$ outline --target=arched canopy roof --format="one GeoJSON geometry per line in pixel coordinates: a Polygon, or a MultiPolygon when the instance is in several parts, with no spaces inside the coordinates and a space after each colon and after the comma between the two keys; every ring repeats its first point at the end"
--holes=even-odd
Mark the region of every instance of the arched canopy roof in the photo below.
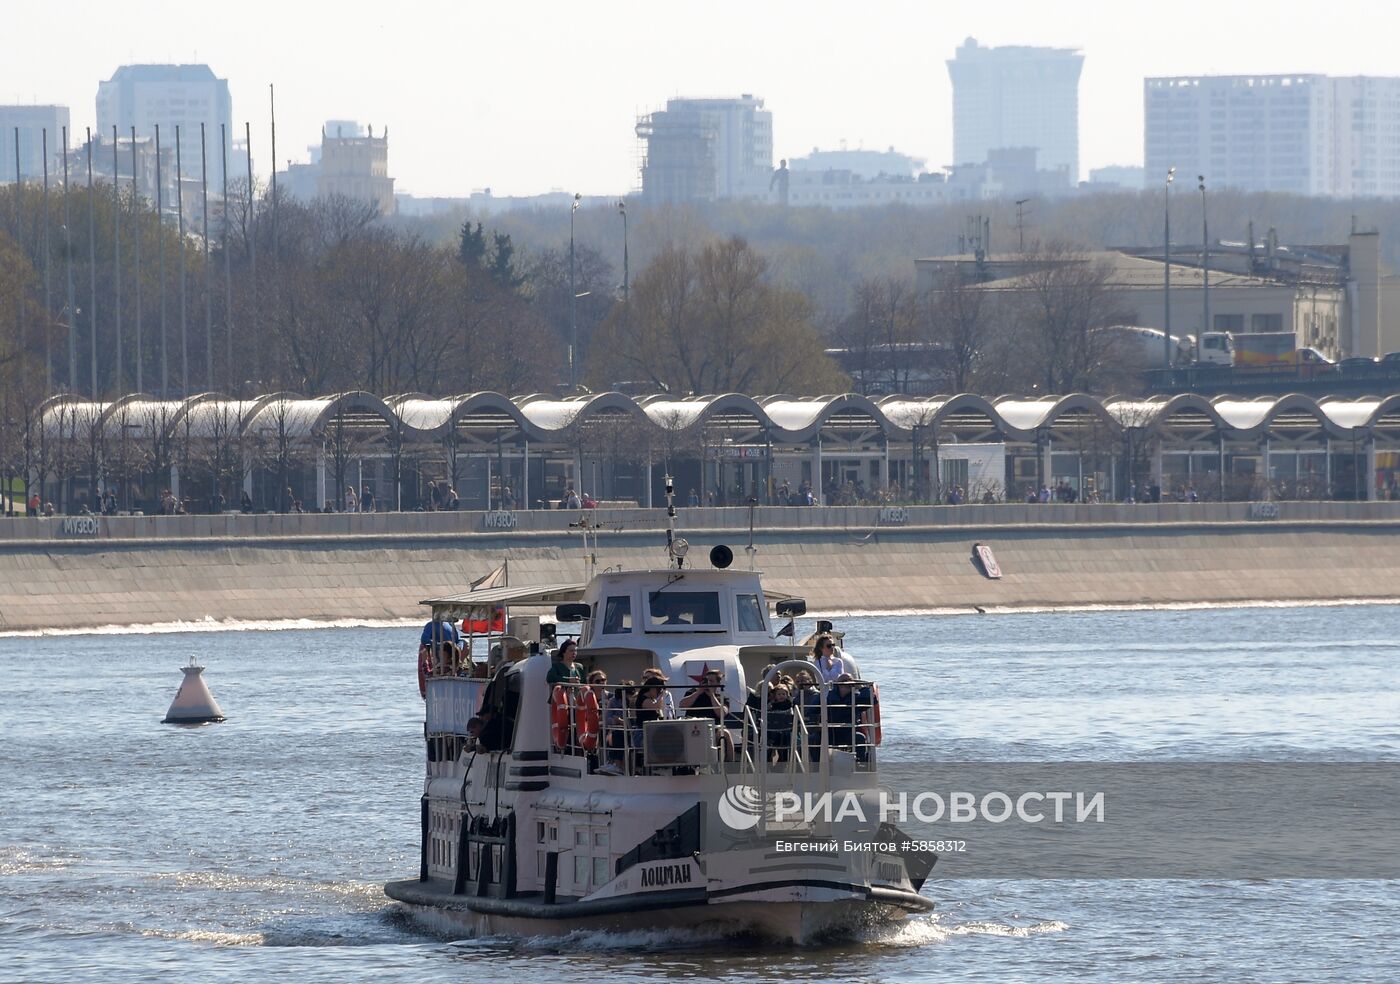
{"type": "Polygon", "coordinates": [[[174,401],[137,393],[112,402],[96,402],[65,394],[46,399],[35,411],[46,439],[90,440],[96,427],[103,441],[123,436],[140,440],[187,425],[190,437],[208,440],[222,433],[241,433],[263,438],[280,433],[300,443],[328,440],[328,428],[339,421],[363,440],[398,435],[408,441],[433,442],[455,433],[482,440],[523,438],[534,443],[562,442],[575,426],[624,421],[652,434],[710,425],[764,431],[773,444],[807,444],[822,435],[838,443],[877,436],[903,441],[936,426],[939,440],[1034,440],[1037,433],[1060,433],[1100,424],[1112,432],[1152,429],[1172,440],[1199,441],[1224,435],[1235,440],[1259,439],[1266,433],[1285,439],[1367,439],[1373,432],[1400,440],[1400,395],[1346,400],[1295,395],[1250,399],[1185,395],[1149,398],[1095,397],[1082,394],[1048,397],[984,397],[969,393],[918,398],[895,394],[877,402],[858,394],[800,397],[781,395],[757,398],[735,393],[679,398],[669,395],[635,398],[613,392],[562,398],[544,395],[511,398],[497,392],[480,392],[439,399],[420,394],[400,394],[386,401],[363,391],[308,398],[284,392],[241,400],[212,392],[174,401]]]}
{"type": "Polygon", "coordinates": [[[677,399],[669,396],[658,397],[640,401],[647,418],[655,425],[667,430],[682,430],[698,424],[722,423],[759,428],[771,428],[773,421],[761,404],[752,397],[735,392],[712,396],[677,399]]]}
{"type": "Polygon", "coordinates": [[[262,403],[247,419],[246,429],[257,436],[281,435],[297,442],[322,437],[331,420],[340,420],[350,427],[386,433],[402,426],[400,419],[382,399],[364,391],[352,391],[331,396],[304,398],[283,394],[262,403]]]}
{"type": "Polygon", "coordinates": [[[1062,396],[1028,399],[1004,397],[995,402],[996,412],[1005,423],[1006,432],[1018,436],[1033,438],[1039,432],[1059,426],[1082,426],[1086,424],[1097,424],[1117,433],[1120,423],[1101,400],[1081,393],[1073,393],[1062,396]]]}
{"type": "Polygon", "coordinates": [[[484,437],[501,428],[528,430],[529,424],[520,407],[508,397],[494,391],[482,391],[439,400],[414,393],[389,401],[406,430],[425,438],[442,438],[456,430],[484,437]]]}
{"type": "Polygon", "coordinates": [[[593,417],[616,415],[631,416],[645,422],[646,415],[637,401],[620,393],[607,392],[559,399],[544,397],[526,399],[521,408],[527,435],[533,439],[542,441],[559,437],[575,423],[582,423],[593,417]]]}
{"type": "Polygon", "coordinates": [[[806,399],[796,399],[788,397],[773,397],[761,401],[762,408],[768,417],[774,434],[782,440],[796,443],[809,441],[825,430],[860,430],[879,429],[888,432],[891,426],[878,405],[865,396],[854,393],[806,399]]]}

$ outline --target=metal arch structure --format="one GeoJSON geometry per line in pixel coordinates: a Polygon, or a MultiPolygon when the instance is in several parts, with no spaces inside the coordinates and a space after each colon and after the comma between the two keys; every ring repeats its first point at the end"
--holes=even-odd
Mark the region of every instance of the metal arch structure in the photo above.
{"type": "Polygon", "coordinates": [[[243,400],[208,392],[174,401],[136,393],[108,403],[64,393],[43,401],[29,417],[42,460],[86,460],[93,474],[130,471],[132,455],[170,459],[173,445],[233,443],[245,457],[245,490],[257,462],[291,459],[315,463],[318,502],[333,471],[340,478],[347,460],[373,460],[391,465],[395,489],[405,474],[458,478],[485,469],[487,501],[518,481],[526,502],[560,481],[561,470],[612,482],[621,466],[636,500],[650,504],[657,465],[700,460],[702,484],[718,481],[721,463],[743,462],[747,482],[772,485],[775,463],[810,454],[811,474],[823,474],[823,459],[872,462],[870,475],[890,479],[893,461],[907,462],[917,476],[955,444],[1004,444],[1008,486],[1029,481],[1043,484],[1066,454],[1111,476],[1113,455],[1127,459],[1154,441],[1155,464],[1133,465],[1164,475],[1163,455],[1188,470],[1216,460],[1223,481],[1226,457],[1256,457],[1267,474],[1271,457],[1302,469],[1299,456],[1316,455],[1307,468],[1337,455],[1368,456],[1372,471],[1400,472],[1400,395],[1346,399],[1295,394],[1253,399],[1235,396],[996,396],[963,393],[921,397],[893,395],[876,400],[852,393],[809,397],[729,393],[681,397],[668,394],[635,397],[613,392],[565,397],[541,394],[512,397],[490,390],[441,398],[414,392],[389,397],[355,391],[312,397],[283,392],[243,400]],[[122,442],[141,442],[139,454],[122,442]]]}
{"type": "Polygon", "coordinates": [[[376,420],[410,440],[432,442],[455,428],[461,431],[511,429],[535,443],[557,443],[577,424],[601,416],[621,417],[657,430],[717,423],[765,432],[775,444],[800,445],[843,431],[878,430],[888,439],[905,440],[917,429],[982,430],[1012,441],[1033,441],[1037,432],[1078,416],[1117,430],[1173,428],[1186,416],[1241,439],[1261,436],[1265,430],[1307,416],[1334,439],[1350,439],[1354,432],[1368,432],[1381,418],[1395,415],[1400,395],[1346,400],[1294,394],[1255,400],[1182,394],[1166,398],[1095,397],[1083,394],[1027,399],[1002,396],[991,400],[975,394],[913,398],[892,395],[877,402],[856,394],[810,398],[754,398],[735,393],[678,399],[665,396],[634,398],[616,393],[595,394],[583,399],[511,398],[489,391],[438,400],[415,393],[385,400],[360,390],[311,399],[283,392],[240,401],[215,392],[169,401],[137,393],[112,402],[95,402],[65,394],[48,399],[34,411],[46,427],[81,415],[105,423],[126,412],[129,418],[156,406],[166,410],[170,427],[188,418],[198,421],[220,407],[234,408],[242,430],[265,428],[278,407],[286,413],[285,425],[297,438],[317,439],[336,415],[348,409],[362,425],[376,420]]]}
{"type": "Polygon", "coordinates": [[[126,413],[129,418],[156,407],[164,409],[170,427],[188,418],[197,422],[220,407],[234,408],[242,431],[264,429],[280,407],[286,428],[298,439],[318,440],[336,414],[349,411],[363,427],[382,421],[385,433],[396,432],[413,442],[437,442],[451,431],[492,433],[504,427],[535,444],[559,444],[576,425],[600,417],[620,417],[656,431],[716,423],[762,433],[779,445],[805,445],[821,437],[841,441],[840,434],[879,432],[887,440],[907,441],[915,431],[938,427],[966,441],[971,433],[1013,441],[1034,441],[1037,432],[1071,419],[1089,420],[1120,433],[1128,428],[1172,431],[1188,418],[1238,439],[1259,437],[1267,430],[1308,416],[1332,439],[1346,439],[1371,431],[1381,419],[1396,416],[1400,395],[1343,399],[1294,394],[1256,399],[1181,394],[1165,398],[1099,397],[1078,393],[1048,397],[983,396],[967,393],[926,397],[888,396],[876,401],[859,394],[753,397],[736,393],[680,398],[664,395],[633,397],[611,392],[563,399],[540,395],[513,398],[487,391],[439,399],[420,394],[401,394],[384,399],[362,390],[308,398],[285,392],[238,400],[219,393],[203,393],[180,400],[163,400],[147,394],[132,394],[107,403],[61,393],[43,402],[34,412],[45,427],[91,415],[104,424],[126,413]]]}

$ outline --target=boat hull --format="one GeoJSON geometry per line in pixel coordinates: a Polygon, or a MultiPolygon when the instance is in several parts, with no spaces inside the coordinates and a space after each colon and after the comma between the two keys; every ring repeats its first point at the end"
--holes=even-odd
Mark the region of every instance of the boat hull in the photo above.
{"type": "Polygon", "coordinates": [[[386,885],[386,894],[400,903],[413,920],[430,931],[451,936],[562,936],[578,932],[623,932],[685,930],[705,935],[752,936],[798,944],[845,936],[862,930],[898,922],[914,913],[932,910],[932,902],[910,892],[880,891],[869,897],[836,890],[758,889],[740,898],[710,899],[701,891],[615,899],[607,907],[573,902],[546,906],[537,901],[488,899],[448,894],[431,883],[407,880],[386,885]]]}

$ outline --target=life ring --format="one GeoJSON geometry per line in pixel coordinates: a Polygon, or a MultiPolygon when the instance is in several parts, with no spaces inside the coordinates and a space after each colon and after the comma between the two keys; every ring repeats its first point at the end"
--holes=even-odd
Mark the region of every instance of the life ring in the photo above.
{"type": "Polygon", "coordinates": [[[425,645],[420,645],[417,663],[417,672],[420,697],[426,699],[426,686],[427,678],[431,673],[431,648],[425,645]]]}
{"type": "Polygon", "coordinates": [[[578,743],[587,752],[594,752],[598,745],[600,726],[600,709],[598,699],[592,688],[584,690],[579,702],[579,720],[578,743]]]}
{"type": "Polygon", "coordinates": [[[882,737],[881,716],[878,684],[871,683],[872,705],[872,714],[874,729],[874,742],[878,747],[882,742],[882,737]]]}
{"type": "Polygon", "coordinates": [[[551,698],[551,735],[552,743],[555,749],[561,751],[568,745],[570,732],[570,706],[567,694],[563,686],[556,684],[553,688],[551,698]]]}

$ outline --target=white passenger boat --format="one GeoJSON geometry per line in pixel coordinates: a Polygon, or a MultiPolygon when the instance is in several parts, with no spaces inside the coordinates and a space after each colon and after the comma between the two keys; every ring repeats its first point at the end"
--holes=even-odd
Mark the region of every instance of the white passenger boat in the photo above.
{"type": "Polygon", "coordinates": [[[500,646],[504,659],[488,680],[480,662],[436,663],[425,680],[427,771],[421,803],[421,851],[418,877],[386,884],[386,892],[423,923],[448,933],[541,935],[586,930],[692,928],[768,936],[801,943],[932,909],[919,891],[935,860],[932,855],[902,848],[900,831],[888,824],[808,809],[796,816],[776,804],[822,802],[823,793],[871,800],[879,794],[879,692],[871,681],[812,687],[785,707],[780,699],[787,677],[822,679],[808,652],[787,642],[804,602],[765,595],[758,572],[732,570],[728,547],[711,549],[709,569],[692,566],[685,543],[667,530],[666,566],[651,570],[602,570],[585,583],[483,588],[426,602],[435,618],[460,617],[479,657],[500,646]],[[577,661],[584,677],[602,670],[607,685],[551,684],[550,623],[512,612],[554,608],[559,627],[578,624],[577,661]],[[519,639],[529,655],[510,660],[519,639]],[[658,670],[667,680],[641,684],[658,670]]]}

